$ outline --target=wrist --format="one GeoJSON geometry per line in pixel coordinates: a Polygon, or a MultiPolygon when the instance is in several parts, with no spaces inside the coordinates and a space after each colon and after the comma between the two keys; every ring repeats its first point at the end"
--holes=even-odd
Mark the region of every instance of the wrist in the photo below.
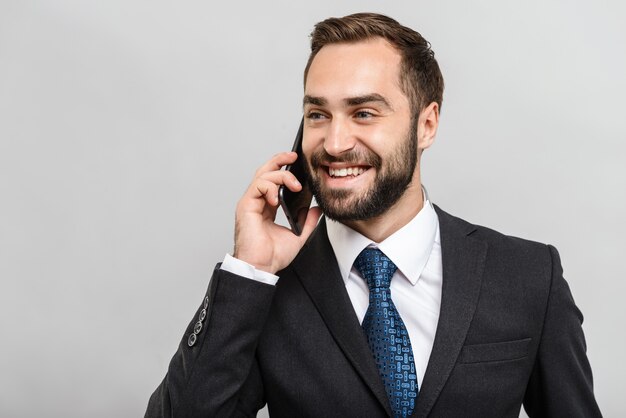
{"type": "Polygon", "coordinates": [[[247,257],[244,253],[244,255],[240,254],[236,249],[233,253],[232,257],[249,265],[256,270],[266,273],[274,275],[279,270],[270,264],[260,262],[252,257],[247,257]]]}
{"type": "Polygon", "coordinates": [[[279,278],[279,277],[275,275],[258,269],[244,261],[237,259],[230,255],[226,254],[220,268],[234,274],[250,279],[275,286],[279,278]]]}

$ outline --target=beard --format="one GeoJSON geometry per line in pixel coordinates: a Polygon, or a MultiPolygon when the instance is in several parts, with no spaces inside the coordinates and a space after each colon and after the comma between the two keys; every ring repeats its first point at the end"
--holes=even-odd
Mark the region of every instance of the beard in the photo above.
{"type": "Polygon", "coordinates": [[[394,149],[384,162],[380,156],[367,149],[356,151],[352,150],[338,157],[331,156],[323,148],[313,153],[304,165],[307,179],[317,203],[325,215],[331,219],[340,222],[368,220],[382,215],[400,199],[411,183],[417,164],[417,118],[411,121],[411,127],[404,141],[394,149]],[[365,164],[376,170],[376,174],[373,184],[366,190],[360,194],[348,189],[330,189],[325,186],[317,172],[321,170],[326,170],[321,163],[343,162],[349,164],[360,165],[365,164]]]}

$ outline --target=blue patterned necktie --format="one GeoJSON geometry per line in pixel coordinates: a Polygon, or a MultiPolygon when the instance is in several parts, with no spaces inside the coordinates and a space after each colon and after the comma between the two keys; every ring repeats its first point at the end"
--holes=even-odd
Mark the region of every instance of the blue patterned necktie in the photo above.
{"type": "Polygon", "coordinates": [[[374,356],[390,402],[394,417],[407,417],[413,412],[418,392],[418,385],[411,344],[407,330],[391,298],[390,289],[390,281],[397,268],[389,258],[377,248],[366,248],[359,255],[355,261],[354,265],[367,282],[369,289],[369,305],[362,324],[371,350],[374,356]]]}

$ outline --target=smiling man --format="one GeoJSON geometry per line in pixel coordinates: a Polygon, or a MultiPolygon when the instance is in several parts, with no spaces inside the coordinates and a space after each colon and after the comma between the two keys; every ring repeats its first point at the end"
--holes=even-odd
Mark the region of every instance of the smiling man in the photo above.
{"type": "Polygon", "coordinates": [[[307,69],[304,103],[305,131],[303,150],[308,159],[309,178],[316,200],[327,217],[342,222],[376,242],[380,242],[411,220],[422,207],[422,190],[417,162],[421,152],[431,144],[436,132],[443,85],[442,79],[436,97],[428,106],[412,105],[400,84],[401,54],[387,41],[379,36],[354,43],[332,43],[320,49],[307,69]]]}
{"type": "Polygon", "coordinates": [[[303,151],[308,180],[320,207],[310,208],[301,237],[274,223],[281,184],[296,192],[303,186],[282,166],[295,162],[296,153],[279,153],[261,167],[236,207],[235,252],[216,267],[204,299],[171,362],[166,377],[151,398],[146,416],[207,417],[253,416],[267,403],[272,417],[518,417],[522,403],[531,417],[595,417],[601,415],[593,395],[592,378],[581,327],[582,317],[563,278],[558,254],[553,247],[503,235],[452,216],[431,204],[419,178],[422,152],[432,145],[437,132],[444,82],[428,42],[414,31],[383,15],[359,14],[319,22],[312,35],[312,50],[305,72],[303,151]]]}

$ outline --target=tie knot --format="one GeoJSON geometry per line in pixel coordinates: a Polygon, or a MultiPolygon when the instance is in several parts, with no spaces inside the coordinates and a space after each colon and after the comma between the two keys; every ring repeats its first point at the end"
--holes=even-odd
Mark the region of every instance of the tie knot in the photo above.
{"type": "Polygon", "coordinates": [[[397,268],[397,267],[382,251],[377,248],[366,248],[359,254],[354,263],[355,268],[359,271],[361,275],[367,282],[370,292],[374,289],[389,289],[391,279],[397,268]]]}

